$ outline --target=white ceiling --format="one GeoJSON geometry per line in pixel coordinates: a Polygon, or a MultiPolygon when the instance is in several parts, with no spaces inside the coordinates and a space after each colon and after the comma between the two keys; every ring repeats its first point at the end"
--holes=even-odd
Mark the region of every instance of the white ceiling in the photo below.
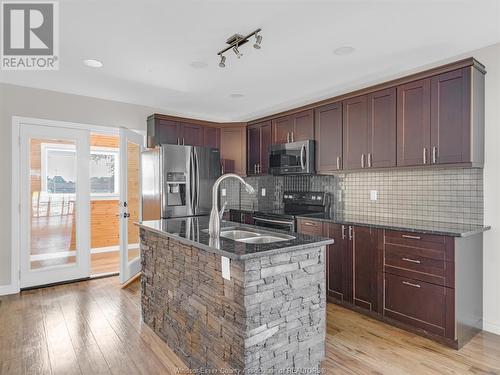
{"type": "Polygon", "coordinates": [[[340,93],[391,77],[400,73],[485,46],[500,42],[500,0],[486,0],[298,1],[233,0],[227,1],[193,0],[133,0],[60,0],[60,70],[52,72],[0,71],[0,81],[10,83],[162,108],[167,113],[221,121],[247,120],[340,93]],[[239,61],[232,52],[227,54],[226,69],[219,68],[217,52],[224,47],[226,38],[237,32],[245,34],[262,27],[262,50],[252,48],[253,41],[240,49],[244,55],[239,61]],[[102,69],[94,69],[84,66],[82,61],[89,58],[98,59],[105,63],[102,69]],[[336,56],[332,50],[342,46],[352,46],[356,51],[349,56],[336,56]],[[207,62],[208,67],[198,70],[189,65],[195,61],[207,62]],[[234,93],[244,94],[244,98],[231,98],[234,93]]]}

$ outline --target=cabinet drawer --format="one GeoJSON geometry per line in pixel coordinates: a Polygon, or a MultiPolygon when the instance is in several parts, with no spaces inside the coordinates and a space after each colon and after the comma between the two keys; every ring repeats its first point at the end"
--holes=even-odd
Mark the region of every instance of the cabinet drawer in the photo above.
{"type": "Polygon", "coordinates": [[[435,256],[434,250],[407,247],[389,244],[386,244],[384,252],[384,261],[385,271],[401,276],[414,278],[423,281],[449,287],[454,287],[454,263],[445,261],[442,253],[435,256]]]}
{"type": "Polygon", "coordinates": [[[440,250],[444,251],[444,248],[446,240],[445,236],[426,234],[415,232],[409,232],[386,230],[385,233],[385,242],[393,244],[422,248],[440,250]]]}
{"type": "Polygon", "coordinates": [[[323,235],[323,222],[319,221],[304,219],[298,219],[297,222],[298,232],[306,234],[316,235],[319,236],[323,235]]]}
{"type": "Polygon", "coordinates": [[[449,288],[391,274],[385,272],[385,292],[384,315],[388,317],[402,322],[431,333],[451,338],[454,336],[454,290],[449,288]]]}

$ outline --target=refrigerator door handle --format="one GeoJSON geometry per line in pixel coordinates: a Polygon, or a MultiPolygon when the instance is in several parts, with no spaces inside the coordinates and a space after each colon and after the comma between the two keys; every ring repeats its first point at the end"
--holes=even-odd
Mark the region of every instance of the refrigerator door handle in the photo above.
{"type": "Polygon", "coordinates": [[[192,214],[194,214],[195,204],[195,185],[193,169],[194,169],[194,153],[193,149],[190,150],[189,161],[189,184],[190,190],[189,195],[192,214]]]}
{"type": "Polygon", "coordinates": [[[196,183],[196,192],[195,196],[196,200],[196,209],[197,211],[199,207],[200,187],[200,178],[199,159],[198,152],[196,148],[193,148],[194,152],[195,159],[196,183]]]}

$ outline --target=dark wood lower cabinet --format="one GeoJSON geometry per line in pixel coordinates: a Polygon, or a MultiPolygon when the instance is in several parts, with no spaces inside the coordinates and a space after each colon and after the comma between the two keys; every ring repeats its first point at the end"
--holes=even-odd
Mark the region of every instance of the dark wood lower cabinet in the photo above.
{"type": "Polygon", "coordinates": [[[335,243],[328,246],[326,254],[327,292],[328,300],[432,339],[457,349],[461,347],[482,329],[483,286],[482,255],[482,233],[463,238],[344,225],[298,218],[298,232],[333,238],[335,243]]]}

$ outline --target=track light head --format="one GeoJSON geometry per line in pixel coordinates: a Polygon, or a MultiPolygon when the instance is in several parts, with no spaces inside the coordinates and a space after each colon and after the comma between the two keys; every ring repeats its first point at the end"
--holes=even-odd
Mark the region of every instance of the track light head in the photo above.
{"type": "Polygon", "coordinates": [[[225,66],[226,57],[222,55],[221,56],[221,60],[219,64],[219,67],[224,68],[225,66]]]}
{"type": "Polygon", "coordinates": [[[260,49],[261,47],[262,40],[262,36],[257,34],[255,34],[256,40],[255,44],[252,46],[256,49],[260,49]]]}
{"type": "Polygon", "coordinates": [[[233,47],[233,50],[236,55],[238,59],[242,57],[244,55],[240,53],[238,49],[238,45],[237,45],[233,47]]]}

